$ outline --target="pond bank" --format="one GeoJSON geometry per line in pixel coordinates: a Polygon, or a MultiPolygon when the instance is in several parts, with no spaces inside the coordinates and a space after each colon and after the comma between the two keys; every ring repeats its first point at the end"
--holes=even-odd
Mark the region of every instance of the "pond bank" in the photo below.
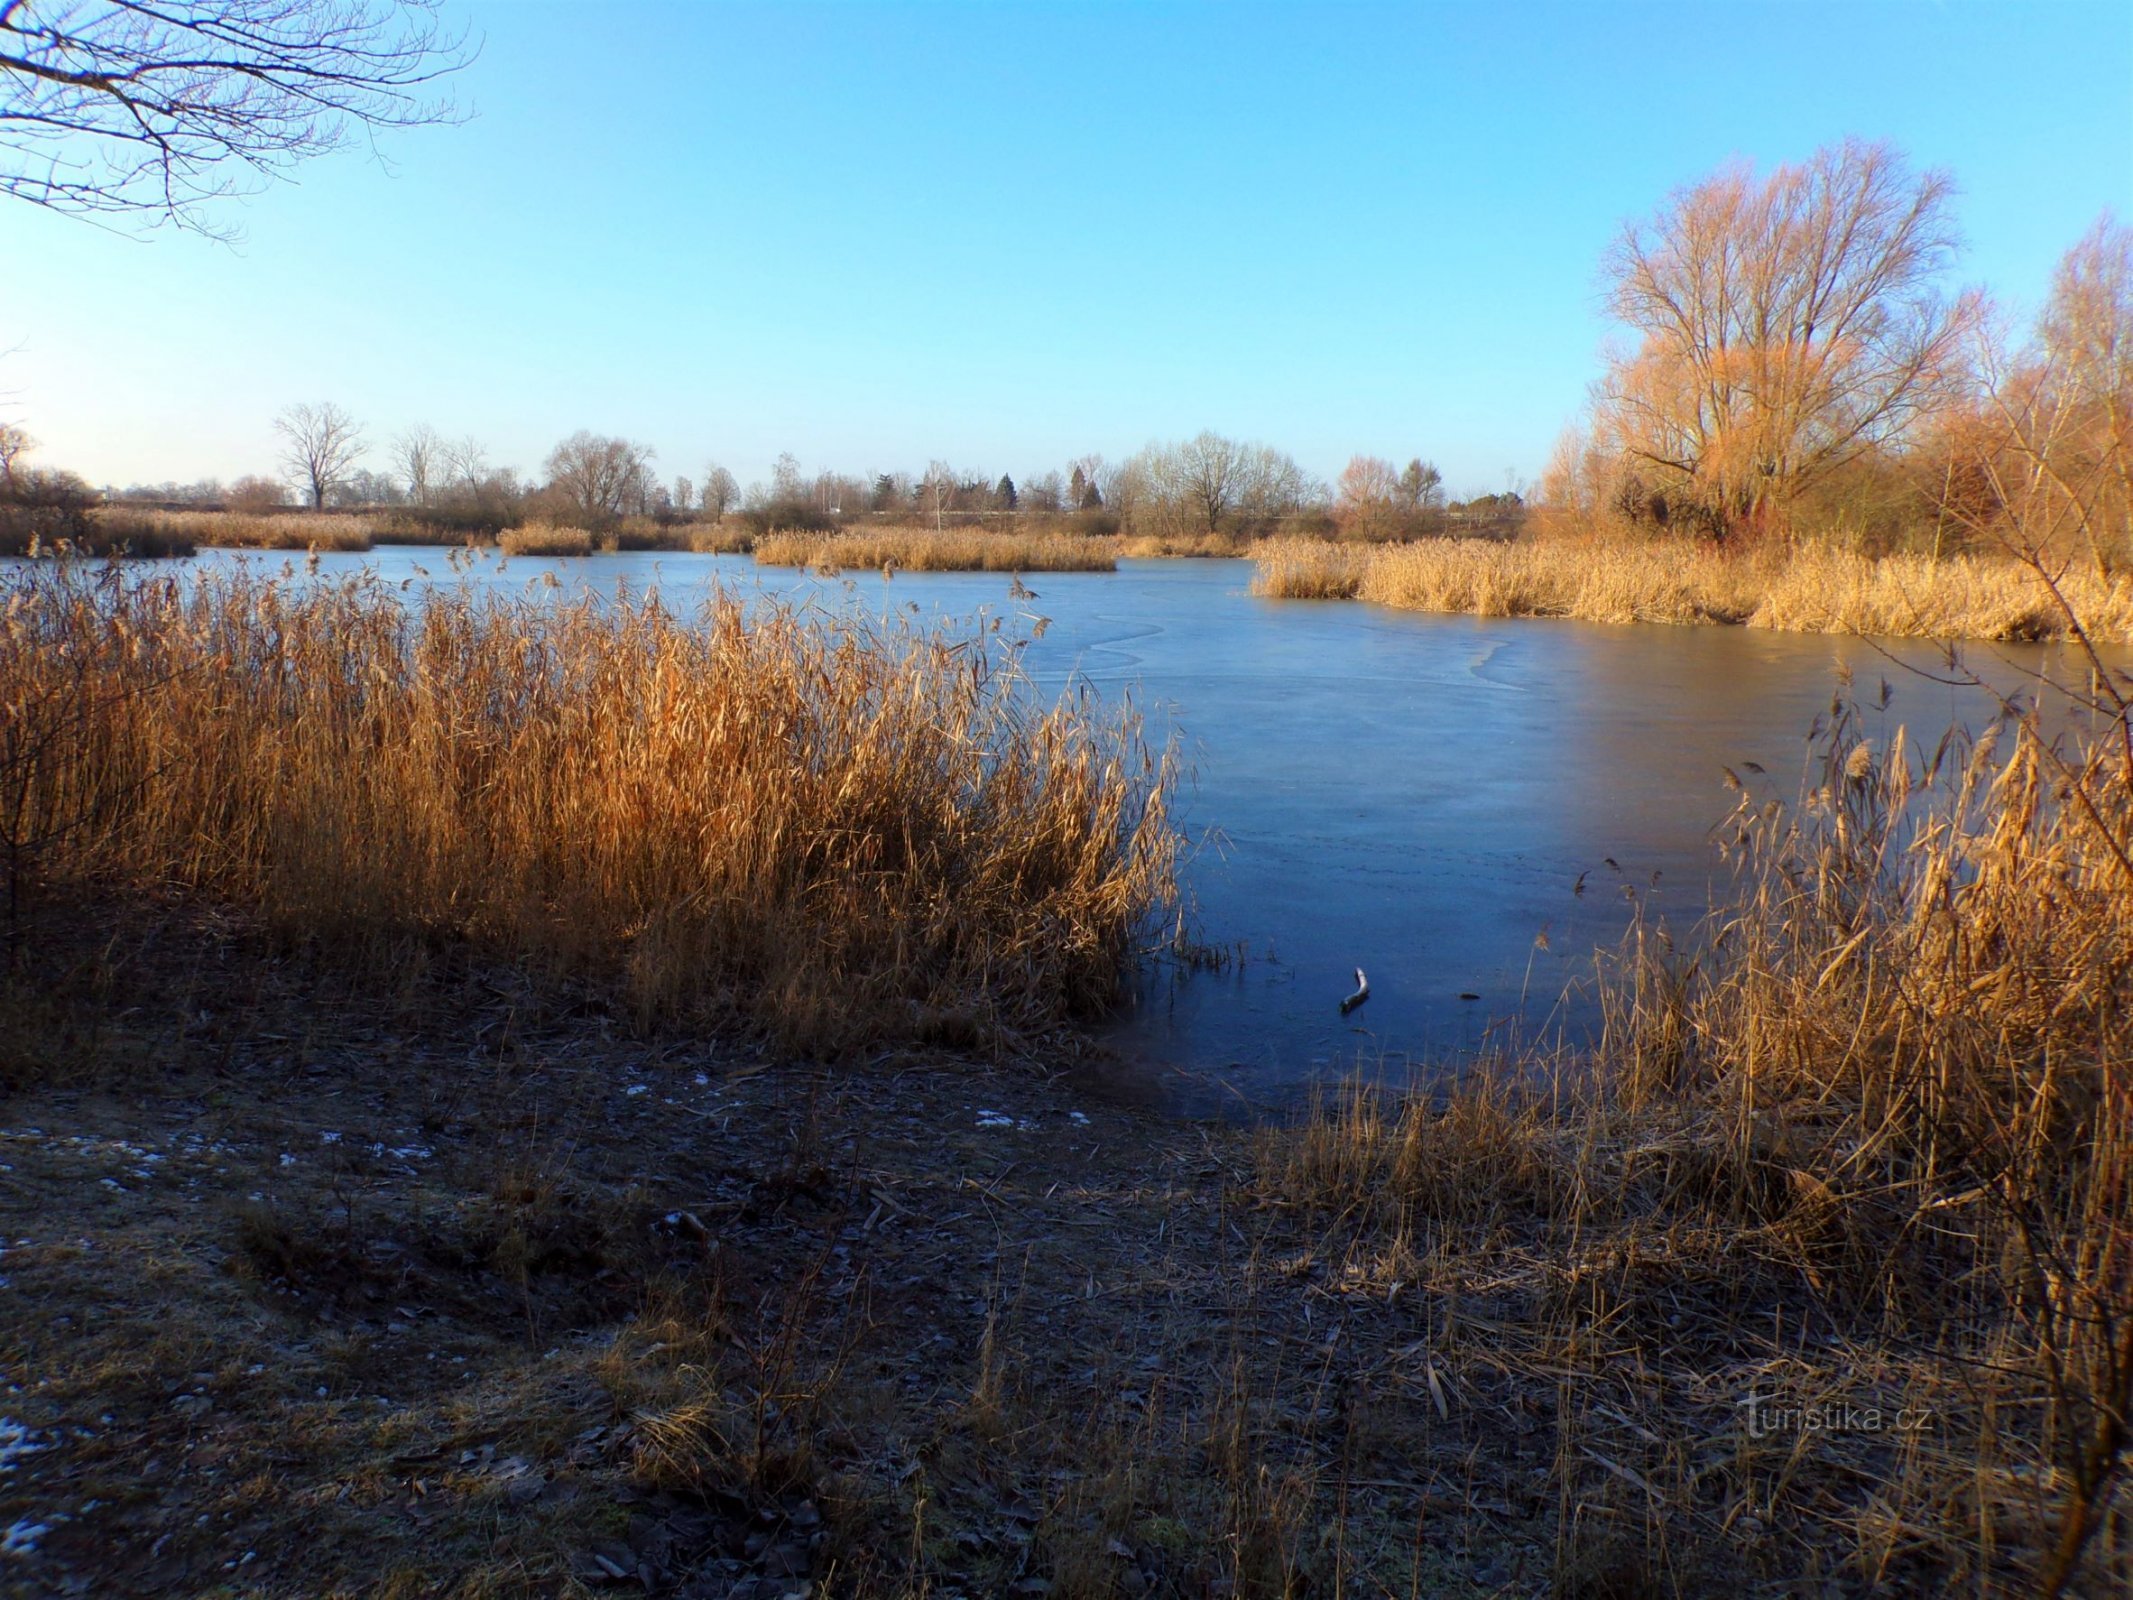
{"type": "MultiPolygon", "coordinates": [[[[1900,556],[1870,558],[1812,546],[1736,558],[1684,540],[1640,545],[1574,541],[1509,542],[1435,539],[1388,545],[1335,544],[1308,540],[1279,540],[1254,548],[1254,593],[1274,598],[1360,599],[1402,609],[1499,617],[1557,617],[1604,623],[1731,624],[1784,631],[1910,638],[2036,641],[2067,636],[2066,615],[2036,575],[2009,559],[1900,556]]],[[[2094,640],[2121,643],[2133,640],[2133,582],[2070,569],[2059,582],[2094,640]]]]}
{"type": "MultiPolygon", "coordinates": [[[[1725,1179],[1651,1203],[1725,1148],[1694,1120],[1546,1124],[1491,1090],[1415,1117],[1345,1098],[1291,1127],[1256,1130],[1168,1120],[1092,1089],[1088,1046],[1066,1036],[1009,1071],[935,1051],[888,1049],[844,1071],[694,1037],[637,1038],[595,1002],[536,992],[514,971],[440,961],[387,992],[346,984],[229,916],[134,904],[52,919],[10,999],[0,1152],[8,1375],[0,1501],[14,1575],[39,1593],[835,1596],[1690,1593],[1814,1576],[1823,1595],[2013,1588],[2051,1532],[2051,1505],[1980,1459],[1976,1439],[2020,1386],[1961,1372],[1841,1311],[1843,1241],[1805,1190],[1727,1228],[1694,1220],[1725,1179]],[[1799,1405],[1931,1410],[1928,1428],[1799,1431],[1799,1405]],[[1980,1483],[2000,1544],[1978,1550],[1949,1476],[1980,1483]],[[1622,1191],[1589,1210],[1581,1184],[1622,1191]]],[[[2128,1561],[2117,1520],[2089,1569],[2106,1586],[2128,1561]]]]}

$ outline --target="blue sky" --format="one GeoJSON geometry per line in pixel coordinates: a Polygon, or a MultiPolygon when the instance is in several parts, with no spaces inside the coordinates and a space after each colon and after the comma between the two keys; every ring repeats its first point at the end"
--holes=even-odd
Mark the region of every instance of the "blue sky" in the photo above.
{"type": "Polygon", "coordinates": [[[2133,7],[2122,2],[1553,5],[698,4],[448,0],[484,46],[455,89],[471,121],[388,136],[389,170],[357,153],[323,160],[225,213],[246,232],[237,248],[166,230],[139,241],[0,201],[0,404],[43,442],[39,460],[120,484],[272,469],[271,416],[290,400],[332,398],[361,417],[375,446],[415,420],[487,441],[493,461],[535,470],[554,440],[581,426],[641,439],[667,476],[723,461],[746,483],[788,449],[810,469],[921,470],[929,458],[1016,477],[1208,428],[1279,445],[1327,478],[1354,452],[1434,458],[1461,492],[1536,474],[1598,367],[1597,257],[1616,228],[1733,155],[1776,164],[1851,134],[1889,139],[1957,178],[1968,281],[2031,308],[2060,253],[2107,207],[2133,215],[2133,7]]]}

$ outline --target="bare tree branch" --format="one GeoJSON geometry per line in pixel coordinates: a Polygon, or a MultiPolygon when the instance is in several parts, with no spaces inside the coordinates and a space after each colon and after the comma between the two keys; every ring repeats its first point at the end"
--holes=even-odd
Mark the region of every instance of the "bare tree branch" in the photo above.
{"type": "Polygon", "coordinates": [[[459,121],[462,115],[430,86],[473,59],[464,34],[448,31],[438,17],[442,0],[5,0],[0,5],[0,193],[76,216],[173,225],[224,238],[232,231],[212,222],[212,202],[280,177],[297,162],[348,145],[354,133],[459,121]]]}

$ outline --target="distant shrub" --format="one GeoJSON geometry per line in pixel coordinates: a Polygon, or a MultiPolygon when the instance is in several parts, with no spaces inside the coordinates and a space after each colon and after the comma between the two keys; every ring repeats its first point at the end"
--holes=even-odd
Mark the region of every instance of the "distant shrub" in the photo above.
{"type": "Polygon", "coordinates": [[[94,554],[120,554],[144,558],[185,558],[197,554],[197,541],[181,528],[170,526],[166,518],[155,513],[107,508],[98,511],[90,523],[90,530],[82,546],[94,554]]]}
{"type": "Polygon", "coordinates": [[[1331,512],[1323,509],[1310,509],[1292,513],[1281,519],[1274,532],[1274,537],[1332,539],[1342,536],[1340,524],[1331,512]]]}
{"type": "Polygon", "coordinates": [[[694,548],[691,537],[695,529],[693,524],[685,521],[638,516],[623,518],[612,536],[615,548],[625,551],[686,551],[694,548]]]}
{"type": "Polygon", "coordinates": [[[777,532],[830,532],[838,526],[838,520],[806,501],[785,499],[771,502],[763,506],[743,508],[737,517],[758,538],[777,532]]]}
{"type": "Polygon", "coordinates": [[[503,530],[531,520],[549,520],[533,514],[532,497],[522,496],[507,483],[490,483],[477,489],[458,489],[426,504],[398,507],[381,521],[381,542],[456,544],[493,542],[503,530]]]}
{"type": "Polygon", "coordinates": [[[275,480],[255,475],[239,479],[230,488],[226,503],[230,510],[248,514],[264,514],[287,508],[290,498],[286,486],[275,480]]]}
{"type": "Polygon", "coordinates": [[[71,472],[50,469],[32,470],[17,469],[0,484],[0,555],[25,555],[34,545],[51,546],[62,540],[87,548],[93,532],[90,514],[99,499],[86,483],[71,472]]]}

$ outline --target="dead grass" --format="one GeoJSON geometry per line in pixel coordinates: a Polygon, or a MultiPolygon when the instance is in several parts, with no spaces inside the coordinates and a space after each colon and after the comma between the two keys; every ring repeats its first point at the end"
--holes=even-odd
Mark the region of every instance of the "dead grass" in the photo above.
{"type": "MultiPolygon", "coordinates": [[[[1661,541],[1643,545],[1573,541],[1509,542],[1437,539],[1377,547],[1282,539],[1255,548],[1254,593],[1280,598],[1362,599],[1405,609],[1496,616],[1564,617],[1597,622],[1730,623],[1792,631],[2009,640],[2051,637],[2064,633],[2060,610],[2034,574],[2013,560],[1966,556],[1939,561],[1911,556],[1871,558],[1812,545],[1736,558],[1699,543],[1661,541]]],[[[2069,572],[2063,580],[2067,599],[2088,622],[2093,638],[2115,642],[2133,641],[2133,580],[2102,581],[2085,572],[2069,572]]]]}
{"type": "Polygon", "coordinates": [[[1234,558],[1251,555],[1259,542],[1242,533],[1203,532],[1193,533],[1164,533],[1127,536],[1119,540],[1119,554],[1136,558],[1210,557],[1217,558],[1234,558]]]}
{"type": "Polygon", "coordinates": [[[1006,652],[940,631],[853,623],[717,593],[696,616],[676,615],[654,597],[552,605],[440,591],[418,610],[369,577],[312,586],[240,573],[141,584],[58,565],[12,579],[0,639],[11,813],[1,820],[16,880],[173,886],[260,910],[288,938],[389,970],[413,940],[502,951],[557,982],[588,978],[616,986],[638,1016],[744,1020],[793,1045],[832,1049],[935,1029],[952,1016],[969,1037],[1033,1031],[1107,1005],[1150,919],[1174,893],[1168,759],[1146,748],[1129,708],[1036,703],[1006,652]]]}
{"type": "Polygon", "coordinates": [[[1069,533],[1016,534],[1011,532],[941,531],[905,527],[832,534],[777,532],[755,541],[755,558],[760,564],[811,567],[827,571],[897,568],[916,571],[1114,571],[1116,566],[1116,541],[1069,533]]]}
{"type": "Polygon", "coordinates": [[[497,542],[506,555],[557,556],[590,556],[597,547],[594,535],[588,529],[532,523],[500,531],[497,542]]]}
{"type": "Polygon", "coordinates": [[[753,552],[756,542],[755,535],[746,525],[738,522],[710,524],[698,523],[686,525],[687,549],[697,553],[732,554],[753,552]]]}
{"type": "Polygon", "coordinates": [[[1324,1219],[1320,1251],[1364,1292],[1419,1291],[1446,1308],[1433,1356],[1454,1386],[1482,1362],[1558,1389],[1558,1579],[1599,1565],[1644,1587],[1695,1589],[1754,1568],[1753,1539],[1779,1535],[1800,1566],[1849,1587],[2117,1593],[2133,1570],[2133,1503],[2122,1474],[2133,1373],[2133,1086],[2125,1079],[2133,982],[2133,790],[2120,734],[2070,755],[2018,725],[1974,746],[1952,741],[1927,758],[1867,744],[1848,710],[1826,730],[1821,782],[1796,808],[1744,792],[1729,846],[1741,865],[1740,895],[1685,945],[1642,927],[1602,973],[1606,1031],[1596,1062],[1509,1062],[1441,1096],[1396,1100],[1356,1088],[1262,1146],[1264,1191],[1324,1219]]]}
{"type": "Polygon", "coordinates": [[[121,507],[98,512],[99,517],[123,518],[127,526],[144,529],[162,537],[188,540],[202,547],[291,550],[361,551],[373,548],[374,518],[360,513],[291,511],[266,514],[202,511],[139,510],[121,507]]]}

